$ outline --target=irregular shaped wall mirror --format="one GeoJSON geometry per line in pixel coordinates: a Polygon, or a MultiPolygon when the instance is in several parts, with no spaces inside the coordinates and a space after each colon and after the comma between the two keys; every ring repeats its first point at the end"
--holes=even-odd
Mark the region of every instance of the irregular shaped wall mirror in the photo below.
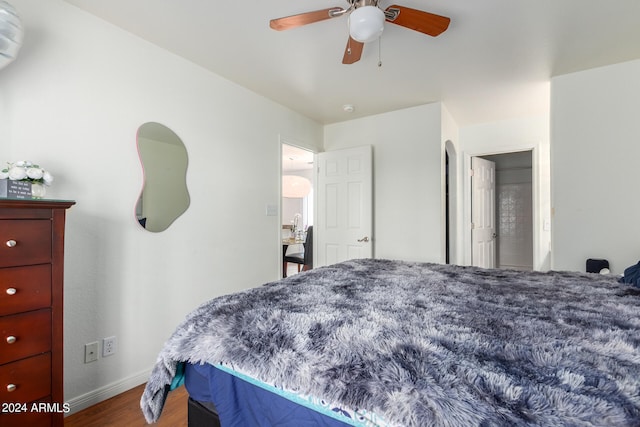
{"type": "Polygon", "coordinates": [[[186,211],[190,203],[190,198],[186,184],[186,174],[188,162],[187,151],[182,141],[172,130],[161,124],[153,122],[148,122],[139,127],[137,135],[137,146],[143,169],[144,180],[143,187],[135,208],[136,218],[139,224],[148,231],[159,232],[166,230],[176,219],[186,211]]]}

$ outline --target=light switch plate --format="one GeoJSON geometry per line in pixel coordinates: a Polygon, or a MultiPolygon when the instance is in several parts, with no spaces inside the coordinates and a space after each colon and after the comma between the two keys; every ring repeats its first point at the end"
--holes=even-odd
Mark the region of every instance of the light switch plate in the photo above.
{"type": "Polygon", "coordinates": [[[277,216],[278,212],[278,206],[274,204],[267,204],[266,207],[266,216],[277,216]]]}
{"type": "Polygon", "coordinates": [[[93,362],[98,360],[98,341],[90,343],[85,344],[85,363],[88,363],[93,362]]]}

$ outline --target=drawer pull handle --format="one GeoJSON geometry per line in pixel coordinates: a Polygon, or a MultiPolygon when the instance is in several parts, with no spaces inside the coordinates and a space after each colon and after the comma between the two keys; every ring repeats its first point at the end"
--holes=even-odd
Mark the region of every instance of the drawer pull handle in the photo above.
{"type": "Polygon", "coordinates": [[[7,246],[11,248],[16,246],[17,244],[18,243],[14,240],[8,240],[6,243],[7,246]]]}
{"type": "Polygon", "coordinates": [[[7,289],[6,290],[6,294],[11,295],[15,295],[17,291],[15,288],[9,288],[7,289]]]}
{"type": "Polygon", "coordinates": [[[14,384],[9,384],[6,386],[6,390],[9,392],[12,392],[16,390],[17,388],[18,387],[14,384]]]}
{"type": "Polygon", "coordinates": [[[9,344],[14,344],[17,340],[15,336],[9,336],[6,338],[6,342],[9,344]]]}

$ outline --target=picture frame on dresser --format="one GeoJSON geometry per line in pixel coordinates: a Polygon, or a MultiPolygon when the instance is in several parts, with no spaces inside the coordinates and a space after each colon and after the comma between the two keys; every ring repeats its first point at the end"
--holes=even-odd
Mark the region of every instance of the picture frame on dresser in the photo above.
{"type": "Polygon", "coordinates": [[[64,245],[66,210],[76,203],[70,200],[32,200],[0,199],[0,400],[3,406],[0,412],[0,423],[3,427],[24,426],[49,426],[62,427],[67,406],[64,402],[63,377],[63,309],[64,245]]]}

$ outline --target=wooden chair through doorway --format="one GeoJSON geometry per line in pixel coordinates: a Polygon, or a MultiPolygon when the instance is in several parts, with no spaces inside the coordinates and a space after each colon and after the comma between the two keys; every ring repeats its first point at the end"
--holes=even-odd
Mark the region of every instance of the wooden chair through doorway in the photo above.
{"type": "Polygon", "coordinates": [[[289,262],[298,264],[298,272],[303,271],[309,270],[313,268],[313,226],[308,226],[306,232],[306,238],[303,244],[303,252],[291,254],[284,257],[285,272],[289,262]]]}

